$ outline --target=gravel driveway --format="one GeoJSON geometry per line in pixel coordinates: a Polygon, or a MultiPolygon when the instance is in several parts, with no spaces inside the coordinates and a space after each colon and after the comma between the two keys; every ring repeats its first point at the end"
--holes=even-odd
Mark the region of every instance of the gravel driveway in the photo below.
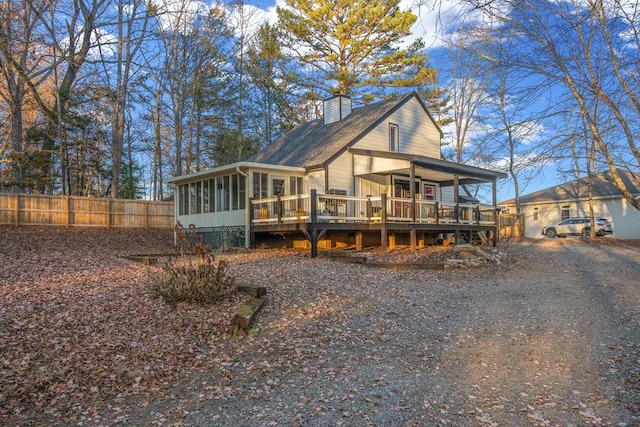
{"type": "MultiPolygon", "coordinates": [[[[544,239],[500,243],[499,263],[473,269],[409,270],[376,268],[284,250],[254,251],[225,256],[238,280],[268,286],[268,302],[248,335],[239,338],[224,331],[241,301],[211,308],[185,305],[171,309],[148,295],[148,267],[122,258],[126,253],[158,253],[170,249],[171,235],[166,232],[28,230],[5,228],[0,247],[0,425],[33,425],[344,426],[380,425],[525,426],[640,425],[640,242],[619,242],[607,238],[591,244],[579,239],[544,239]]],[[[366,252],[370,262],[441,262],[452,255],[451,249],[431,248],[417,251],[366,252]]]]}
{"type": "Polygon", "coordinates": [[[240,255],[235,263],[238,273],[269,285],[270,301],[252,335],[228,343],[227,354],[212,355],[220,362],[214,371],[192,375],[166,390],[165,395],[134,406],[126,420],[143,424],[152,420],[196,426],[221,425],[382,425],[529,426],[640,425],[640,288],[640,246],[584,242],[580,239],[544,240],[506,244],[500,249],[506,252],[500,265],[468,270],[424,271],[394,271],[295,256],[275,261],[269,257],[244,261],[240,255]]]}

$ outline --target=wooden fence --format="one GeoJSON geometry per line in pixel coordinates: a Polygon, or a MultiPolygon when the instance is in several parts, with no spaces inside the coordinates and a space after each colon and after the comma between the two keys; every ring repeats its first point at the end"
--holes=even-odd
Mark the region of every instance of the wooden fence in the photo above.
{"type": "Polygon", "coordinates": [[[20,194],[0,194],[0,225],[27,226],[89,227],[140,228],[173,228],[174,220],[174,202],[157,202],[137,200],[119,199],[92,198],[76,196],[63,196],[20,194]]]}
{"type": "Polygon", "coordinates": [[[518,216],[515,214],[500,213],[499,218],[499,233],[500,237],[504,238],[509,237],[521,237],[521,230],[524,230],[523,218],[518,216]]]}

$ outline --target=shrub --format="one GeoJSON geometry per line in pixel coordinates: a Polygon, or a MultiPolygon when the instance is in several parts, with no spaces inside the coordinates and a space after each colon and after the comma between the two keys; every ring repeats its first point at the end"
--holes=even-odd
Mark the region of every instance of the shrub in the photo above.
{"type": "Polygon", "coordinates": [[[162,298],[167,304],[174,306],[181,302],[187,302],[201,304],[211,304],[231,297],[237,293],[235,278],[228,273],[228,263],[223,260],[215,261],[213,255],[206,255],[203,257],[188,261],[183,258],[181,261],[171,260],[163,264],[158,276],[151,281],[151,289],[153,296],[162,298]]]}

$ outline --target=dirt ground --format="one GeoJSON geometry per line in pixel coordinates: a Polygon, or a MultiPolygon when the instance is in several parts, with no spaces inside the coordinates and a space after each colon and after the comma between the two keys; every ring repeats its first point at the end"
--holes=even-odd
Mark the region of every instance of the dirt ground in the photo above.
{"type": "MultiPolygon", "coordinates": [[[[421,270],[388,270],[324,258],[310,259],[306,253],[277,250],[224,255],[239,281],[266,284],[269,293],[266,305],[247,337],[232,336],[224,330],[236,305],[215,308],[180,307],[170,310],[147,298],[144,268],[121,258],[120,254],[165,250],[166,236],[137,237],[134,248],[127,246],[126,235],[92,237],[95,233],[75,233],[72,239],[62,233],[44,238],[4,228],[0,244],[0,267],[11,274],[0,277],[0,378],[0,424],[148,425],[229,426],[283,425],[318,426],[332,425],[577,426],[591,425],[640,426],[640,243],[599,239],[595,244],[578,239],[550,239],[503,242],[492,252],[500,262],[473,269],[421,270]],[[99,334],[82,333],[67,345],[54,313],[71,309],[108,324],[99,334]],[[24,333],[28,323],[64,344],[46,353],[33,349],[44,340],[24,333]],[[113,305],[114,294],[92,299],[98,287],[128,294],[126,303],[113,305]],[[34,372],[57,368],[46,387],[33,387],[34,372]],[[83,358],[68,357],[70,366],[52,361],[54,352],[77,351],[83,358]],[[119,268],[136,277],[134,285],[108,279],[119,268]],[[68,249],[53,263],[42,261],[69,245],[77,249],[68,249]],[[76,262],[83,259],[97,259],[91,268],[80,270],[76,262]],[[84,279],[80,295],[68,287],[80,278],[84,279]],[[35,277],[24,269],[42,269],[43,262],[48,273],[35,277]],[[46,283],[54,271],[62,278],[56,286],[46,283]],[[95,283],[85,277],[100,270],[101,280],[95,283]],[[99,317],[110,300],[109,316],[99,317]],[[38,263],[23,261],[27,251],[38,263]],[[47,312],[47,316],[33,315],[35,309],[47,312]],[[111,340],[99,341],[112,330],[111,340]],[[98,363],[106,372],[93,368],[98,363]]],[[[453,253],[448,249],[364,253],[372,260],[390,262],[439,262],[453,253]]],[[[70,325],[91,324],[89,319],[81,319],[70,325]]]]}

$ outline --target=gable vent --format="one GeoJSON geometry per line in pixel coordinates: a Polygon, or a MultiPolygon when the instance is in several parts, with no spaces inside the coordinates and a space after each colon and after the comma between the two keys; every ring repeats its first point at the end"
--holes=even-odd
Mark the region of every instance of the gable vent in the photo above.
{"type": "Polygon", "coordinates": [[[352,110],[352,100],[348,96],[337,94],[332,97],[323,101],[323,109],[324,125],[340,121],[350,114],[352,110]]]}

